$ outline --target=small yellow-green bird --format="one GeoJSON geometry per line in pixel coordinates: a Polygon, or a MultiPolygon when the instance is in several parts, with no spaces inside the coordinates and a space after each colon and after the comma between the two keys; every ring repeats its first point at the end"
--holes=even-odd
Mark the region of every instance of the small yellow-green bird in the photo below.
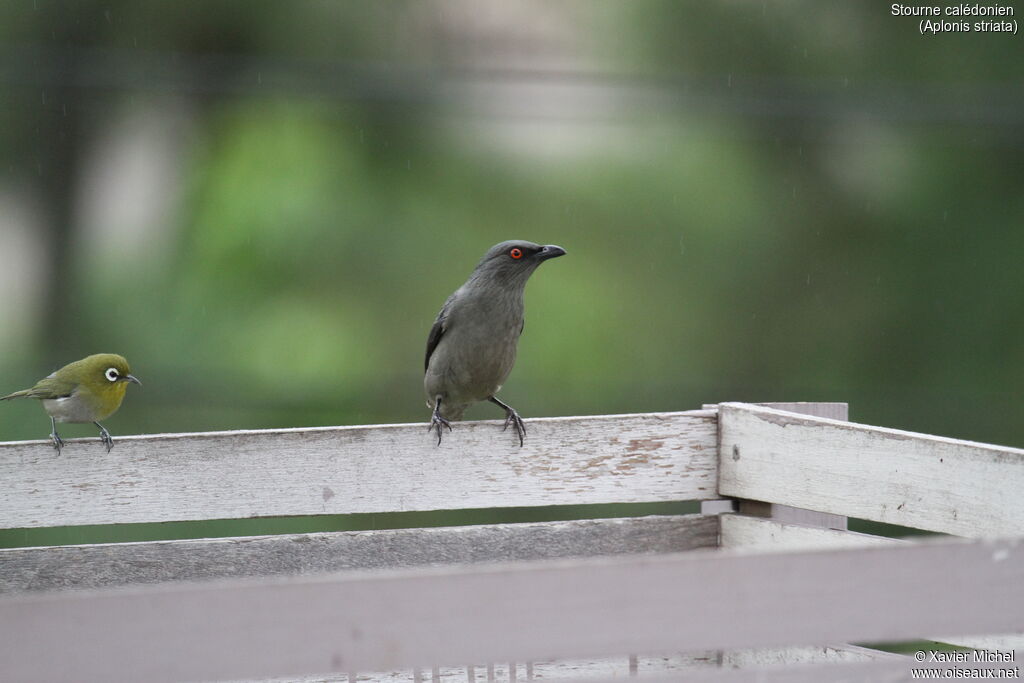
{"type": "Polygon", "coordinates": [[[52,431],[50,436],[59,454],[64,443],[56,429],[56,422],[79,423],[91,422],[99,428],[101,440],[110,452],[114,442],[108,431],[99,422],[118,410],[126,393],[127,383],[132,382],[141,385],[140,381],[131,374],[127,360],[118,354],[94,354],[65,366],[36,383],[32,388],[15,392],[0,398],[6,400],[22,397],[40,399],[51,420],[52,431]]]}

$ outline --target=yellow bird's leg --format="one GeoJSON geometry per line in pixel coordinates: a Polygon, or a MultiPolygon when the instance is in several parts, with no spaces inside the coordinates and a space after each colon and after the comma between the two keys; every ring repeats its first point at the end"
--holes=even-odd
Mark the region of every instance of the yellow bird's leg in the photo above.
{"type": "Polygon", "coordinates": [[[113,441],[111,436],[107,430],[98,422],[94,421],[93,424],[99,428],[101,441],[103,442],[107,449],[108,454],[113,446],[113,441]]]}
{"type": "Polygon", "coordinates": [[[55,419],[51,416],[51,432],[50,437],[53,443],[54,448],[56,449],[60,456],[62,446],[64,445],[64,442],[59,435],[56,429],[55,419]]]}

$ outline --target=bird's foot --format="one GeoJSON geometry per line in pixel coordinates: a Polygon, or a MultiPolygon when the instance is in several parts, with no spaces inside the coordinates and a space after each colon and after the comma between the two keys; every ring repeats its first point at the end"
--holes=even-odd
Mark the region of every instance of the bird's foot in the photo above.
{"type": "Polygon", "coordinates": [[[61,450],[65,443],[63,440],[55,430],[53,430],[50,435],[51,440],[54,447],[60,456],[61,450]]]}
{"type": "Polygon", "coordinates": [[[506,419],[504,424],[503,431],[507,430],[510,425],[514,425],[514,427],[519,439],[521,448],[523,446],[526,430],[524,422],[515,410],[508,406],[506,419]]]}
{"type": "Polygon", "coordinates": [[[100,430],[100,438],[102,442],[106,447],[108,454],[114,446],[113,440],[107,429],[105,428],[97,422],[93,422],[100,430]]]}
{"type": "Polygon", "coordinates": [[[493,396],[489,396],[488,400],[497,405],[506,411],[506,419],[504,424],[503,431],[507,430],[510,424],[514,426],[520,442],[520,447],[522,447],[524,442],[524,438],[526,431],[525,424],[518,414],[512,407],[493,396]]]}
{"type": "Polygon", "coordinates": [[[442,437],[443,428],[447,428],[450,433],[452,429],[450,422],[441,416],[439,410],[440,403],[438,401],[435,405],[432,415],[430,424],[428,427],[428,431],[436,431],[437,437],[437,445],[440,446],[442,437]]]}

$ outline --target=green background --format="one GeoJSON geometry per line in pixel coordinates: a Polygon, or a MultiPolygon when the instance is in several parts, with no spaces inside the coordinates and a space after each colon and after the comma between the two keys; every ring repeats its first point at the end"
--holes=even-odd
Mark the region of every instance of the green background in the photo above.
{"type": "MultiPolygon", "coordinates": [[[[99,351],[123,353],[142,380],[106,425],[115,434],[427,421],[421,382],[424,342],[436,311],[490,245],[510,237],[562,245],[570,254],[541,268],[527,288],[527,322],[516,367],[501,396],[525,417],[680,410],[720,401],[847,401],[855,421],[1023,447],[1021,387],[1024,383],[1024,51],[1014,34],[919,35],[915,19],[892,16],[884,2],[231,2],[16,2],[0,4],[0,394],[22,388],[67,362],[99,351]]],[[[388,516],[46,532],[4,531],[2,544],[466,522],[443,514],[414,519],[388,516]]],[[[44,439],[50,425],[38,404],[0,403],[0,440],[44,439]]],[[[580,511],[501,512],[500,519],[581,515],[580,511]]],[[[65,426],[65,437],[95,436],[92,426],[65,426]]],[[[495,407],[481,404],[467,418],[498,418],[495,407]]]]}

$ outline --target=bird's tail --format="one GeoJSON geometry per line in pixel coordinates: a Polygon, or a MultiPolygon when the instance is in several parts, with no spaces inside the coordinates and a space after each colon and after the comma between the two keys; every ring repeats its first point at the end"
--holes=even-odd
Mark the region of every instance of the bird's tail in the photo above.
{"type": "Polygon", "coordinates": [[[0,397],[0,401],[5,400],[28,396],[30,390],[22,390],[10,394],[5,396],[0,397]]]}

